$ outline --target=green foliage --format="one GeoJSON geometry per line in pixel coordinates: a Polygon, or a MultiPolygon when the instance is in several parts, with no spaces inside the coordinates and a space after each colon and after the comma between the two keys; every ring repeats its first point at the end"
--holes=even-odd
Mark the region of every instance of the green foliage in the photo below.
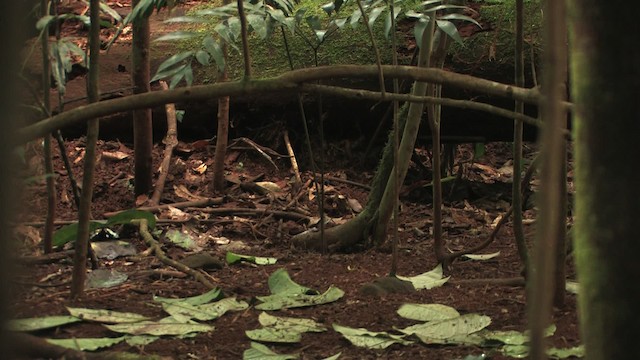
{"type": "MultiPolygon", "coordinates": [[[[117,214],[105,221],[89,221],[89,232],[91,233],[101,228],[108,228],[118,225],[127,224],[136,219],[146,219],[148,223],[148,227],[153,230],[156,222],[155,217],[152,213],[145,211],[133,209],[124,211],[117,214]]],[[[55,232],[53,238],[53,246],[61,246],[65,244],[76,240],[78,231],[78,223],[74,223],[69,225],[64,226],[55,232]]]]}

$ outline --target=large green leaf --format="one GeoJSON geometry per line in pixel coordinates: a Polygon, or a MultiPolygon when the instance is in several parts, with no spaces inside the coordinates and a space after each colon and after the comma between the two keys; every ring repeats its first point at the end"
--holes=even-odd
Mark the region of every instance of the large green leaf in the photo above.
{"type": "Polygon", "coordinates": [[[448,281],[450,277],[443,277],[443,272],[441,264],[440,264],[430,271],[416,276],[410,277],[397,276],[397,278],[403,280],[411,282],[416,290],[429,289],[441,286],[448,281]]]}
{"type": "Polygon", "coordinates": [[[174,55],[165,60],[158,68],[156,76],[157,78],[157,74],[163,72],[164,70],[174,66],[175,65],[190,57],[194,54],[194,51],[186,51],[174,55]]]}
{"type": "Polygon", "coordinates": [[[125,224],[130,224],[132,220],[146,219],[147,221],[148,228],[153,230],[155,228],[156,220],[155,216],[152,212],[142,210],[134,209],[130,209],[118,213],[111,217],[109,217],[105,225],[105,226],[109,226],[125,224]]]}
{"type": "Polygon", "coordinates": [[[338,300],[344,296],[344,291],[338,288],[331,286],[325,293],[317,295],[295,294],[276,294],[268,296],[259,296],[256,298],[264,303],[256,305],[255,309],[264,310],[278,310],[288,308],[293,308],[313,306],[333,302],[338,300]]]}
{"type": "Polygon", "coordinates": [[[376,20],[382,12],[382,11],[386,9],[386,7],[385,6],[381,6],[373,9],[369,15],[368,23],[370,27],[374,27],[373,26],[376,20]]]}
{"type": "Polygon", "coordinates": [[[155,39],[154,41],[168,41],[185,40],[193,38],[197,36],[199,36],[195,33],[186,31],[178,31],[170,33],[161,36],[155,39]]]}
{"type": "Polygon", "coordinates": [[[437,24],[438,28],[448,35],[448,36],[461,45],[463,45],[463,41],[457,29],[457,28],[452,22],[444,20],[437,20],[436,24],[437,24]]]}
{"type": "Polygon", "coordinates": [[[187,334],[213,331],[214,327],[210,325],[194,323],[185,323],[174,320],[172,321],[160,321],[158,322],[148,321],[133,323],[110,325],[104,325],[105,327],[114,332],[135,335],[153,335],[157,336],[170,335],[183,335],[187,334]]]}
{"type": "Polygon", "coordinates": [[[215,288],[203,294],[191,297],[183,298],[166,298],[154,296],[153,300],[162,303],[187,303],[191,305],[200,305],[205,304],[217,299],[221,296],[222,292],[219,288],[215,288]]]}
{"type": "MultiPolygon", "coordinates": [[[[54,246],[61,246],[65,244],[76,240],[78,232],[78,223],[74,223],[72,224],[66,225],[61,228],[54,233],[52,242],[54,246]]],[[[105,226],[104,223],[93,221],[89,221],[89,233],[91,233],[97,229],[105,226]]]]}
{"type": "Polygon", "coordinates": [[[455,13],[444,15],[438,18],[441,20],[459,20],[471,22],[481,28],[482,28],[481,24],[474,19],[466,15],[455,13]]]}
{"type": "Polygon", "coordinates": [[[72,316],[85,320],[106,323],[128,323],[151,320],[149,318],[139,314],[124,312],[119,312],[111,310],[67,307],[67,309],[72,316]]]}
{"type": "Polygon", "coordinates": [[[488,316],[472,313],[457,317],[438,321],[433,321],[421,324],[413,325],[399,331],[408,335],[414,334],[423,342],[427,344],[439,344],[456,343],[460,341],[459,339],[479,331],[487,327],[492,322],[488,316]]]}
{"type": "Polygon", "coordinates": [[[427,322],[428,321],[436,321],[459,317],[460,315],[457,310],[449,306],[441,304],[404,304],[396,311],[399,315],[405,318],[414,320],[427,322]]]}
{"type": "Polygon", "coordinates": [[[391,12],[388,12],[386,18],[385,16],[385,21],[384,30],[385,38],[389,39],[389,36],[393,21],[392,20],[395,20],[400,12],[401,12],[402,8],[398,6],[399,7],[394,7],[393,19],[392,19],[391,12]]]}
{"type": "Polygon", "coordinates": [[[79,351],[95,351],[104,348],[113,346],[125,340],[125,335],[120,337],[112,338],[83,338],[61,339],[45,339],[45,341],[51,344],[62,347],[79,351]]]}
{"type": "Polygon", "coordinates": [[[151,82],[171,77],[181,72],[188,65],[186,64],[182,64],[162,71],[161,72],[157,72],[151,80],[151,82]]]}
{"type": "Polygon", "coordinates": [[[212,36],[208,35],[203,39],[202,44],[205,49],[213,58],[217,66],[220,71],[224,70],[225,66],[225,62],[224,53],[222,47],[218,43],[212,36]]]}
{"type": "Polygon", "coordinates": [[[46,317],[31,318],[15,319],[8,321],[8,326],[9,330],[16,331],[32,331],[41,330],[73,323],[83,321],[77,317],[71,316],[44,316],[46,317]]]}
{"type": "Polygon", "coordinates": [[[246,18],[251,28],[262,41],[267,37],[267,24],[264,17],[260,15],[254,14],[249,14],[246,18]]]}
{"type": "Polygon", "coordinates": [[[293,295],[300,294],[317,295],[319,292],[310,288],[300,285],[294,282],[290,277],[288,273],[285,268],[280,268],[271,274],[268,280],[269,289],[272,294],[285,295],[293,295]]]}

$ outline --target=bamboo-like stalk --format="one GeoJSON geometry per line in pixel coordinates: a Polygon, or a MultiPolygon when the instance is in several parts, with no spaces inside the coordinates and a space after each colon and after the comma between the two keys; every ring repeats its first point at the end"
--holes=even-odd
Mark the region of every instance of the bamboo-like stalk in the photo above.
{"type": "MultiPolygon", "coordinates": [[[[77,238],[75,245],[74,263],[71,287],[71,298],[77,298],[83,295],[86,276],[86,263],[88,250],[89,230],[89,223],[91,216],[91,208],[96,155],[96,148],[100,121],[96,118],[89,120],[87,126],[86,147],[84,161],[83,183],[80,203],[77,238]]],[[[89,35],[89,59],[88,92],[89,102],[99,102],[99,96],[98,83],[99,79],[100,25],[100,0],[90,0],[90,17],[91,25],[89,35]]]]}

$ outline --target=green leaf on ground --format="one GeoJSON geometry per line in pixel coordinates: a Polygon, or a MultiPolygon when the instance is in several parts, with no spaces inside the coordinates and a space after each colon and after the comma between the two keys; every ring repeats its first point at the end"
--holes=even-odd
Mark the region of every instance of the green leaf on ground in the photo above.
{"type": "Polygon", "coordinates": [[[433,321],[421,324],[413,325],[399,331],[408,335],[414,334],[423,342],[427,344],[436,344],[465,343],[464,337],[479,331],[485,328],[491,323],[491,319],[487,316],[473,313],[469,313],[455,318],[437,321],[433,321]]]}
{"type": "Polygon", "coordinates": [[[338,288],[331,286],[325,293],[318,295],[294,294],[280,293],[267,296],[258,296],[257,299],[263,302],[254,307],[259,310],[278,310],[288,308],[304,307],[324,304],[336,301],[343,297],[345,292],[338,288]]]}
{"type": "Polygon", "coordinates": [[[434,269],[430,271],[416,276],[410,277],[397,276],[399,279],[411,282],[416,290],[429,289],[441,286],[448,281],[450,277],[443,277],[443,272],[441,263],[434,268],[434,269]]]}
{"type": "Polygon", "coordinates": [[[82,320],[78,318],[73,316],[47,316],[43,317],[33,318],[15,319],[8,321],[8,326],[9,330],[16,331],[33,331],[46,329],[64,325],[79,322],[82,320]]]}
{"type": "Polygon", "coordinates": [[[110,325],[103,325],[108,329],[115,332],[136,335],[153,335],[157,336],[172,335],[184,335],[192,333],[206,332],[213,331],[214,327],[210,325],[194,323],[185,323],[172,320],[174,322],[163,322],[162,320],[158,322],[149,321],[133,323],[110,325]]]}
{"type": "Polygon", "coordinates": [[[218,287],[203,294],[191,297],[185,298],[166,298],[154,296],[153,300],[157,302],[166,303],[187,303],[191,305],[200,305],[205,304],[217,299],[221,296],[221,291],[218,287]]]}
{"type": "Polygon", "coordinates": [[[150,320],[149,318],[139,314],[134,313],[111,311],[113,310],[95,309],[79,308],[67,307],[67,309],[72,316],[79,318],[83,320],[106,323],[129,323],[150,320]]]}
{"type": "Polygon", "coordinates": [[[241,261],[245,261],[253,263],[259,265],[271,265],[277,263],[277,258],[269,257],[261,257],[244,255],[238,254],[231,252],[226,252],[226,262],[229,264],[233,264],[241,261]]]}
{"type": "Polygon", "coordinates": [[[123,335],[122,337],[112,338],[84,338],[62,339],[45,339],[48,343],[66,348],[75,350],[80,351],[95,351],[106,347],[110,347],[119,343],[126,339],[123,335]]]}
{"type": "Polygon", "coordinates": [[[159,339],[161,337],[149,335],[138,335],[132,336],[128,335],[126,336],[125,337],[125,341],[128,345],[133,346],[142,346],[147,345],[159,339]]]}
{"type": "Polygon", "coordinates": [[[311,319],[284,317],[279,317],[271,315],[263,311],[259,316],[259,321],[262,326],[287,329],[298,332],[323,332],[327,330],[325,326],[311,319]]]}
{"type": "Polygon", "coordinates": [[[292,280],[289,275],[286,269],[282,268],[273,272],[270,276],[268,280],[269,289],[272,294],[286,295],[293,294],[303,294],[312,295],[319,294],[319,292],[310,288],[299,285],[292,280]]]}
{"type": "Polygon", "coordinates": [[[305,332],[321,332],[326,331],[325,327],[311,319],[306,319],[286,317],[279,317],[273,316],[263,311],[259,317],[259,321],[263,328],[253,330],[249,330],[244,333],[252,340],[266,342],[294,343],[301,341],[301,334],[305,332]]]}
{"type": "Polygon", "coordinates": [[[278,354],[272,351],[266,346],[255,342],[251,342],[251,347],[243,352],[243,360],[285,360],[298,359],[300,355],[296,354],[278,354]]]}
{"type": "Polygon", "coordinates": [[[270,327],[261,328],[252,330],[246,330],[245,333],[248,338],[255,341],[274,343],[297,343],[301,341],[302,333],[280,328],[270,327]]]}
{"type": "Polygon", "coordinates": [[[117,286],[123,283],[128,279],[128,275],[124,273],[118,271],[114,269],[97,269],[92,271],[87,275],[86,284],[86,288],[107,288],[117,286]]]}
{"type": "Polygon", "coordinates": [[[217,302],[198,305],[192,305],[186,302],[162,302],[163,310],[175,318],[179,322],[187,323],[189,320],[194,319],[202,321],[207,321],[216,319],[223,315],[228,311],[240,311],[248,308],[248,304],[243,301],[237,301],[236,298],[226,298],[217,302]]]}
{"type": "Polygon", "coordinates": [[[179,230],[173,229],[169,229],[165,235],[168,240],[177,246],[183,249],[188,250],[194,250],[197,246],[195,240],[189,235],[179,230]]]}
{"type": "Polygon", "coordinates": [[[556,359],[563,359],[571,357],[577,357],[581,358],[585,356],[584,346],[580,345],[575,347],[569,348],[551,348],[547,349],[547,353],[551,358],[556,359]]]}
{"type": "Polygon", "coordinates": [[[352,328],[343,326],[336,324],[332,324],[335,331],[341,334],[355,346],[373,349],[384,349],[396,343],[404,345],[408,345],[413,344],[413,342],[403,339],[404,336],[390,334],[386,332],[375,332],[369,331],[363,328],[352,328]]]}
{"type": "Polygon", "coordinates": [[[247,302],[243,301],[238,301],[234,296],[229,298],[225,298],[214,303],[205,304],[200,306],[200,308],[206,311],[213,313],[217,313],[219,317],[223,315],[229,311],[241,311],[246,309],[250,306],[247,302]]]}
{"type": "Polygon", "coordinates": [[[436,321],[454,318],[460,316],[459,312],[455,309],[446,305],[438,304],[403,304],[397,311],[398,315],[405,318],[418,321],[436,321]]]}
{"type": "MultiPolygon", "coordinates": [[[[565,359],[571,357],[584,357],[584,348],[582,345],[577,347],[567,348],[549,348],[546,352],[549,357],[553,359],[565,359]]],[[[524,358],[528,357],[529,353],[529,345],[504,345],[500,350],[504,355],[516,358],[524,358]]]]}

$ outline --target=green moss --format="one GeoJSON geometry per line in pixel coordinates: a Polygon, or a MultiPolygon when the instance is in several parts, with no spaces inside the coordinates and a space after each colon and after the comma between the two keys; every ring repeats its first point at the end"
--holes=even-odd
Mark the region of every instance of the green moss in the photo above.
{"type": "MultiPolygon", "coordinates": [[[[459,67],[458,71],[472,73],[478,65],[482,64],[485,71],[488,63],[495,67],[514,64],[515,42],[515,0],[503,0],[499,1],[488,1],[482,4],[479,10],[481,22],[491,30],[478,33],[464,40],[464,45],[453,43],[450,50],[454,61],[459,67]]],[[[541,50],[542,30],[542,0],[524,0],[524,15],[525,61],[530,68],[531,55],[532,46],[536,59],[541,50]]]]}

